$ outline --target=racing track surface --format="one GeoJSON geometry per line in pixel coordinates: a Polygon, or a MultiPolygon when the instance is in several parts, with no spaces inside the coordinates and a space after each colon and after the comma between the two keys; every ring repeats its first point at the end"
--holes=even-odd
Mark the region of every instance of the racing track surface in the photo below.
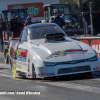
{"type": "Polygon", "coordinates": [[[40,93],[40,95],[20,95],[16,94],[12,95],[0,95],[0,100],[100,100],[100,72],[96,72],[91,75],[73,75],[58,77],[51,78],[47,78],[43,80],[39,79],[21,79],[12,77],[11,72],[10,65],[4,64],[3,55],[4,54],[0,53],[0,94],[2,90],[3,91],[35,91],[39,91],[40,93]]]}

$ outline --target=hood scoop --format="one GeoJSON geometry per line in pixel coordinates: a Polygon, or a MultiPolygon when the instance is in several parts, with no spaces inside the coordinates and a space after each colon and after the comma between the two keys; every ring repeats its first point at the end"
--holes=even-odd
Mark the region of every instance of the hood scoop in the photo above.
{"type": "Polygon", "coordinates": [[[55,41],[65,41],[64,35],[66,34],[60,33],[54,33],[52,34],[47,34],[44,36],[45,40],[45,44],[46,42],[55,41]]]}

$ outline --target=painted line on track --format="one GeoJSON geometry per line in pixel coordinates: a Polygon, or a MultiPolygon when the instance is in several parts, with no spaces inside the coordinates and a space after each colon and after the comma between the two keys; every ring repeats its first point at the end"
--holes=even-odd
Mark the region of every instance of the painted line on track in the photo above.
{"type": "Polygon", "coordinates": [[[10,77],[14,77],[9,75],[4,74],[0,74],[0,76],[10,77]]]}
{"type": "Polygon", "coordinates": [[[60,82],[62,81],[58,82],[44,82],[42,83],[50,84],[50,85],[62,87],[72,89],[85,91],[90,92],[96,93],[100,93],[100,88],[91,86],[78,84],[66,82],[60,82]]]}

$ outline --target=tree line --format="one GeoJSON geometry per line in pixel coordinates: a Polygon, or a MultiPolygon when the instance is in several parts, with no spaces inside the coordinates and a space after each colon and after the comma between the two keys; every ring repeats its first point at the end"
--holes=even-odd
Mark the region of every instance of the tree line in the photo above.
{"type": "MultiPolygon", "coordinates": [[[[68,3],[77,4],[79,7],[79,0],[59,0],[61,4],[62,3],[68,3]]],[[[96,11],[100,10],[100,0],[94,0],[95,2],[94,1],[95,5],[95,7],[94,5],[93,11],[96,11]]],[[[88,8],[87,2],[88,0],[82,0],[83,2],[83,11],[89,11],[89,6],[88,8]]],[[[91,1],[93,0],[90,0],[91,1]]]]}

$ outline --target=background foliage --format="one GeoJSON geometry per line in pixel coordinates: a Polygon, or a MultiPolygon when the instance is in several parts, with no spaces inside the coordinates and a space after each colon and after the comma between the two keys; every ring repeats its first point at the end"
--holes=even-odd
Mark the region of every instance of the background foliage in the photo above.
{"type": "MultiPolygon", "coordinates": [[[[62,3],[66,3],[69,2],[70,3],[79,5],[79,0],[59,0],[61,4],[62,3]]],[[[95,11],[100,10],[100,0],[94,0],[95,2],[95,8],[94,6],[93,11],[95,11]]],[[[83,2],[83,11],[89,11],[89,7],[87,5],[87,1],[89,0],[82,0],[83,2]]]]}
{"type": "MultiPolygon", "coordinates": [[[[100,10],[100,0],[95,0],[95,8],[94,6],[93,11],[97,11],[100,10]]],[[[83,11],[89,11],[89,7],[87,7],[87,1],[83,3],[83,11]]]]}
{"type": "Polygon", "coordinates": [[[60,3],[66,3],[69,2],[67,3],[79,4],[79,0],[60,0],[60,3]]]}

